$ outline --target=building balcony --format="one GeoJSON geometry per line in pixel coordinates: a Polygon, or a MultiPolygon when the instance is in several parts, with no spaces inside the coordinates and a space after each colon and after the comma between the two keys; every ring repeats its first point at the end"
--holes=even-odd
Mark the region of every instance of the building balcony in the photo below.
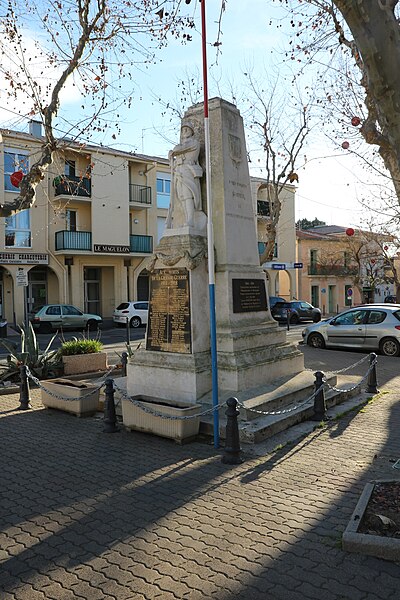
{"type": "Polygon", "coordinates": [[[337,264],[312,264],[308,266],[308,275],[323,276],[355,276],[358,272],[358,268],[355,266],[349,266],[337,264]]]}
{"type": "Polygon", "coordinates": [[[63,230],[55,233],[55,250],[58,251],[68,250],[69,251],[73,250],[82,251],[92,251],[92,232],[75,231],[71,231],[63,230]]]}
{"type": "Polygon", "coordinates": [[[270,217],[270,203],[267,201],[259,201],[261,200],[257,201],[257,216],[260,217],[270,217]]]}
{"type": "Polygon", "coordinates": [[[55,178],[53,182],[55,190],[55,196],[74,196],[86,198],[91,198],[91,179],[84,177],[82,178],[74,176],[68,176],[64,175],[55,178]]]}
{"type": "Polygon", "coordinates": [[[135,203],[143,205],[151,205],[152,199],[151,191],[151,187],[134,184],[129,184],[129,203],[135,203]]]}
{"type": "Polygon", "coordinates": [[[153,237],[145,235],[130,235],[130,251],[136,253],[153,253],[153,237]]]}

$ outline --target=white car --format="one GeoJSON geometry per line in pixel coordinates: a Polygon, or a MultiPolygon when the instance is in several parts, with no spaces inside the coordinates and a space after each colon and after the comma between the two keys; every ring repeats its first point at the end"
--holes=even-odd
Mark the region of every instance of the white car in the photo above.
{"type": "Polygon", "coordinates": [[[142,325],[146,325],[148,320],[148,313],[149,303],[146,301],[137,301],[135,302],[124,302],[118,305],[118,306],[113,313],[113,322],[118,325],[126,325],[128,320],[130,327],[137,328],[142,325]]]}

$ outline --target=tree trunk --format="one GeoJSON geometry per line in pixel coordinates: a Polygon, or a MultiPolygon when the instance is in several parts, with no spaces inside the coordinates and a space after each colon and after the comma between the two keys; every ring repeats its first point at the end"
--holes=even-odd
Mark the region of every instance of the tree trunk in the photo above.
{"type": "Polygon", "coordinates": [[[381,131],[362,131],[365,138],[369,143],[377,143],[380,148],[380,154],[392,177],[397,196],[400,202],[400,73],[398,66],[400,62],[400,31],[398,22],[394,14],[394,8],[397,2],[393,0],[372,0],[368,1],[350,0],[333,0],[335,4],[342,14],[350,29],[362,58],[366,80],[362,82],[367,94],[366,103],[368,110],[372,106],[381,131]],[[376,137],[376,142],[371,138],[376,137]],[[367,139],[370,133],[371,139],[367,139]]]}

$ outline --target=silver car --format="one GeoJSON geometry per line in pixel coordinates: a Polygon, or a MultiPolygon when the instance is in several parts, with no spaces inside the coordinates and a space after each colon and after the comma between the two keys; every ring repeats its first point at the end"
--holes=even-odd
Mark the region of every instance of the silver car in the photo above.
{"type": "Polygon", "coordinates": [[[34,329],[44,333],[48,333],[55,330],[72,329],[97,329],[101,327],[102,323],[102,317],[94,314],[85,313],[78,308],[72,305],[58,304],[44,305],[34,316],[31,321],[34,329]]]}
{"type": "Polygon", "coordinates": [[[378,304],[372,304],[353,308],[336,316],[306,327],[302,333],[304,343],[316,348],[337,347],[356,349],[375,350],[387,356],[400,356],[400,305],[378,304]]]}

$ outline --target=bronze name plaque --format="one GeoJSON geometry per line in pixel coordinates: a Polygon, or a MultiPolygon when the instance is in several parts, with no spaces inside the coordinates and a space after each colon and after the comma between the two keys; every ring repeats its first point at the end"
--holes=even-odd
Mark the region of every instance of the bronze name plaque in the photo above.
{"type": "Polygon", "coordinates": [[[169,269],[155,270],[150,276],[150,302],[147,329],[147,339],[146,346],[147,350],[181,353],[191,353],[191,330],[189,284],[189,273],[187,269],[179,268],[177,269],[169,269]]]}
{"type": "Polygon", "coordinates": [[[233,313],[250,312],[263,311],[267,310],[267,304],[265,284],[264,280],[260,279],[232,279],[233,299],[233,313]]]}

